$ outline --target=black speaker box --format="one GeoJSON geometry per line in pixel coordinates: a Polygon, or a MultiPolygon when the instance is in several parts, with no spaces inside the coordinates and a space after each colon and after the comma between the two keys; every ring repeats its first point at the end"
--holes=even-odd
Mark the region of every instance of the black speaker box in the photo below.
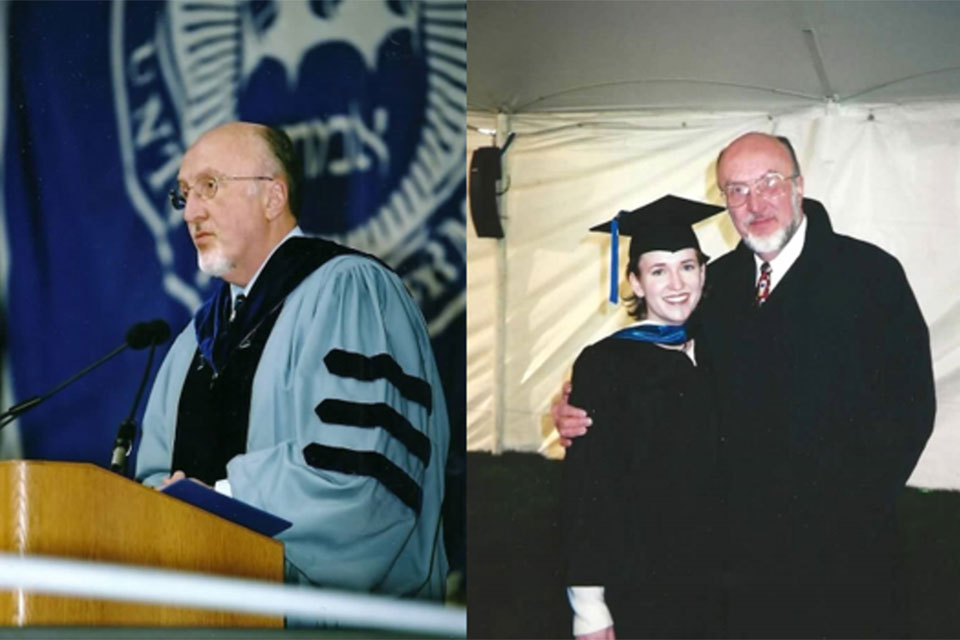
{"type": "Polygon", "coordinates": [[[504,234],[499,215],[497,200],[497,183],[501,176],[501,149],[495,146],[477,148],[472,155],[470,166],[469,191],[471,215],[478,237],[503,238],[504,234]]]}

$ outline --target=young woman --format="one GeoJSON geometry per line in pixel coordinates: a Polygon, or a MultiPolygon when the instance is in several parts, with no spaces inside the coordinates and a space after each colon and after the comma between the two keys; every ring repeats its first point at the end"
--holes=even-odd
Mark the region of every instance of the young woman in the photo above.
{"type": "Polygon", "coordinates": [[[595,428],[568,450],[564,470],[568,592],[574,613],[574,633],[578,638],[679,637],[716,637],[720,632],[715,520],[717,515],[716,444],[710,395],[697,367],[693,342],[684,327],[700,300],[705,280],[705,258],[690,227],[690,217],[716,214],[719,208],[670,197],[619,218],[620,233],[632,236],[627,278],[634,295],[630,312],[640,322],[584,349],[574,364],[571,404],[587,409],[595,428]]]}

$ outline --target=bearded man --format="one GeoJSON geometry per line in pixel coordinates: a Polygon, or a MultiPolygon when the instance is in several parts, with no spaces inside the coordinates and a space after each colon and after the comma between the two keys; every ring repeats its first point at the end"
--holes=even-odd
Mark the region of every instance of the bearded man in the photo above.
{"type": "Polygon", "coordinates": [[[137,462],[137,479],[156,487],[183,476],[192,477],[293,523],[277,537],[284,543],[287,580],[337,588],[437,599],[443,598],[447,567],[440,516],[449,433],[443,393],[422,315],[398,276],[374,258],[318,238],[306,237],[297,224],[300,196],[300,168],[290,138],[282,131],[253,123],[226,123],[202,135],[185,153],[171,198],[174,208],[182,209],[203,271],[222,279],[172,346],[155,380],[143,421],[144,431],[137,462]]]}

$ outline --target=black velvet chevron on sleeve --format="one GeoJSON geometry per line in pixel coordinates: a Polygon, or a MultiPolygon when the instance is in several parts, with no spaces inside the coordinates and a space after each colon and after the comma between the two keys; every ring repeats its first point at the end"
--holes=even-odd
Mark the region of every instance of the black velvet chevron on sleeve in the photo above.
{"type": "Polygon", "coordinates": [[[326,399],[315,408],[316,414],[324,423],[366,428],[382,427],[405,446],[410,452],[421,460],[425,466],[429,464],[431,450],[429,439],[421,432],[414,428],[405,417],[385,403],[368,404],[334,399],[326,399]]]}
{"type": "Polygon", "coordinates": [[[402,470],[384,456],[376,452],[351,450],[312,443],[303,449],[304,458],[307,464],[314,468],[334,471],[351,475],[360,475],[374,478],[417,514],[420,514],[422,503],[422,489],[402,470]]]}
{"type": "Polygon", "coordinates": [[[324,363],[333,375],[364,381],[373,381],[379,379],[386,379],[406,398],[423,406],[430,412],[432,411],[432,401],[431,388],[428,382],[420,378],[406,374],[397,362],[389,354],[383,353],[372,357],[339,349],[333,349],[324,357],[324,363]]]}

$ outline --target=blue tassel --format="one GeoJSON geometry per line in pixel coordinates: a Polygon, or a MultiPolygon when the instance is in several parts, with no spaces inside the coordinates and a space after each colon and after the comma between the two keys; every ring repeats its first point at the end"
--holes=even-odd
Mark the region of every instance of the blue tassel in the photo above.
{"type": "Polygon", "coordinates": [[[611,220],[611,234],[612,238],[611,245],[610,291],[609,294],[609,301],[613,304],[617,304],[618,300],[618,280],[619,270],[618,266],[619,244],[619,223],[618,221],[620,213],[616,217],[611,220]]]}

